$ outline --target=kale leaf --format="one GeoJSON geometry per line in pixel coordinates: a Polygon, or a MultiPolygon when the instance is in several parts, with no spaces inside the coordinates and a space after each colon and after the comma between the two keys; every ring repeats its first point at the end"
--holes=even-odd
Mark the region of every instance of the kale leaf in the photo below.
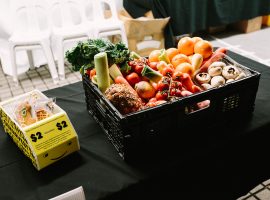
{"type": "Polygon", "coordinates": [[[123,64],[130,59],[130,52],[126,46],[121,42],[120,42],[116,44],[111,43],[109,40],[101,39],[90,39],[84,42],[80,42],[72,49],[67,51],[65,55],[68,61],[72,65],[72,69],[75,71],[79,71],[79,69],[82,73],[84,70],[91,68],[90,69],[94,68],[94,56],[98,53],[102,52],[106,52],[107,53],[109,65],[115,64],[119,64],[119,65],[123,64]]]}

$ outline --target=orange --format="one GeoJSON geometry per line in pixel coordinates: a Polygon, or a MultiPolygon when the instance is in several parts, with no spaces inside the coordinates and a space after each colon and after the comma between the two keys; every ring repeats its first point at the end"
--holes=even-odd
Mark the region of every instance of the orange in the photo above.
{"type": "Polygon", "coordinates": [[[160,50],[153,50],[149,55],[149,62],[159,62],[159,58],[158,58],[160,54],[160,50]]]}
{"type": "Polygon", "coordinates": [[[178,49],[176,48],[170,48],[166,50],[166,53],[171,63],[173,57],[179,53],[178,49]]]}
{"type": "Polygon", "coordinates": [[[194,52],[197,53],[201,54],[203,57],[205,59],[211,56],[213,52],[213,48],[212,44],[208,41],[204,40],[197,42],[194,47],[194,52]]]}
{"type": "Polygon", "coordinates": [[[183,73],[187,73],[192,77],[194,70],[193,66],[189,63],[185,62],[180,64],[175,68],[175,72],[178,71],[182,72],[183,73]]]}
{"type": "Polygon", "coordinates": [[[193,40],[194,44],[195,45],[198,41],[202,41],[203,39],[200,37],[192,37],[191,39],[193,40]]]}
{"type": "Polygon", "coordinates": [[[193,54],[194,52],[194,41],[189,37],[184,37],[180,39],[178,43],[178,48],[179,52],[188,56],[193,54]]]}
{"type": "Polygon", "coordinates": [[[184,54],[178,54],[176,55],[172,58],[171,63],[175,69],[179,64],[186,62],[190,63],[190,61],[188,57],[184,54]]]}

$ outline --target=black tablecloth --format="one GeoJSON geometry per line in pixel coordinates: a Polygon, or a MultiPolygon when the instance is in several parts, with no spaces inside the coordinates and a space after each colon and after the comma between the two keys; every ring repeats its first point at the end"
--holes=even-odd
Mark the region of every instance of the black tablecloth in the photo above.
{"type": "Polygon", "coordinates": [[[174,36],[206,30],[209,26],[216,26],[228,24],[242,20],[249,19],[259,16],[270,14],[270,0],[251,0],[247,1],[243,0],[177,0],[179,1],[171,0],[157,0],[147,1],[149,3],[141,4],[145,1],[134,0],[124,0],[124,6],[133,17],[138,17],[138,15],[143,15],[143,11],[147,11],[151,8],[155,17],[157,18],[161,18],[170,16],[171,18],[169,23],[165,30],[166,47],[168,48],[175,45],[173,37],[174,36]],[[149,6],[150,3],[153,6],[149,6]]]}
{"type": "MultiPolygon", "coordinates": [[[[158,154],[159,159],[149,163],[143,158],[133,163],[127,163],[122,160],[99,126],[87,112],[84,97],[84,92],[81,82],[44,92],[50,97],[57,97],[57,102],[68,114],[79,136],[81,150],[63,159],[40,171],[36,171],[29,160],[22,154],[6,133],[0,128],[0,199],[11,200],[17,199],[21,200],[48,199],[82,185],[88,200],[101,199],[153,199],[158,198],[171,199],[177,196],[187,199],[235,199],[244,194],[263,181],[270,178],[270,174],[268,158],[268,138],[270,127],[270,83],[270,69],[263,65],[233,53],[229,54],[242,64],[258,71],[262,74],[256,100],[256,106],[252,117],[248,120],[239,120],[235,126],[235,123],[224,126],[217,130],[213,130],[202,127],[202,132],[196,134],[180,130],[176,130],[181,135],[190,136],[178,141],[173,141],[174,147],[171,152],[158,154]]],[[[160,145],[161,149],[166,147],[160,145]]]]}

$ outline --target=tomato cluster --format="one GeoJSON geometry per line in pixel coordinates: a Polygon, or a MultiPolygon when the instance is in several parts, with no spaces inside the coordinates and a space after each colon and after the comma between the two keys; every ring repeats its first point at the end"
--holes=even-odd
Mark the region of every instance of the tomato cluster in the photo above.
{"type": "Polygon", "coordinates": [[[142,57],[138,59],[135,59],[131,61],[128,62],[128,65],[131,67],[132,71],[136,72],[137,74],[141,74],[142,71],[145,65],[148,65],[149,67],[149,62],[147,58],[142,57]]]}
{"type": "Polygon", "coordinates": [[[183,88],[181,81],[175,80],[171,77],[167,76],[163,76],[161,80],[158,82],[157,87],[156,99],[159,100],[167,100],[169,96],[170,97],[174,96],[176,97],[180,97],[182,96],[181,91],[183,88]]]}
{"type": "Polygon", "coordinates": [[[128,81],[131,86],[133,86],[137,83],[143,80],[143,76],[142,78],[141,73],[145,65],[149,65],[149,62],[147,58],[140,57],[142,58],[138,59],[135,59],[128,62],[128,64],[131,68],[131,70],[126,74],[125,75],[126,80],[128,81]]]}

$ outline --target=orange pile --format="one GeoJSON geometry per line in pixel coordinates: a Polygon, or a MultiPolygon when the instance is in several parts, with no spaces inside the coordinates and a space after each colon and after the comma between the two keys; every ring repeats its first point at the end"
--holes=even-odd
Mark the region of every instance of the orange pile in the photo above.
{"type": "MultiPolygon", "coordinates": [[[[213,47],[211,43],[199,37],[184,37],[180,39],[178,43],[177,48],[170,48],[166,50],[166,52],[168,59],[175,70],[175,71],[179,71],[190,74],[191,75],[193,74],[195,70],[195,65],[194,67],[191,61],[194,54],[199,54],[203,57],[200,58],[204,60],[208,59],[212,54],[213,52],[213,47]]],[[[154,50],[150,53],[149,57],[149,61],[152,62],[159,62],[159,56],[161,51],[159,50],[154,50]]],[[[158,67],[161,68],[163,67],[158,67]]]]}

